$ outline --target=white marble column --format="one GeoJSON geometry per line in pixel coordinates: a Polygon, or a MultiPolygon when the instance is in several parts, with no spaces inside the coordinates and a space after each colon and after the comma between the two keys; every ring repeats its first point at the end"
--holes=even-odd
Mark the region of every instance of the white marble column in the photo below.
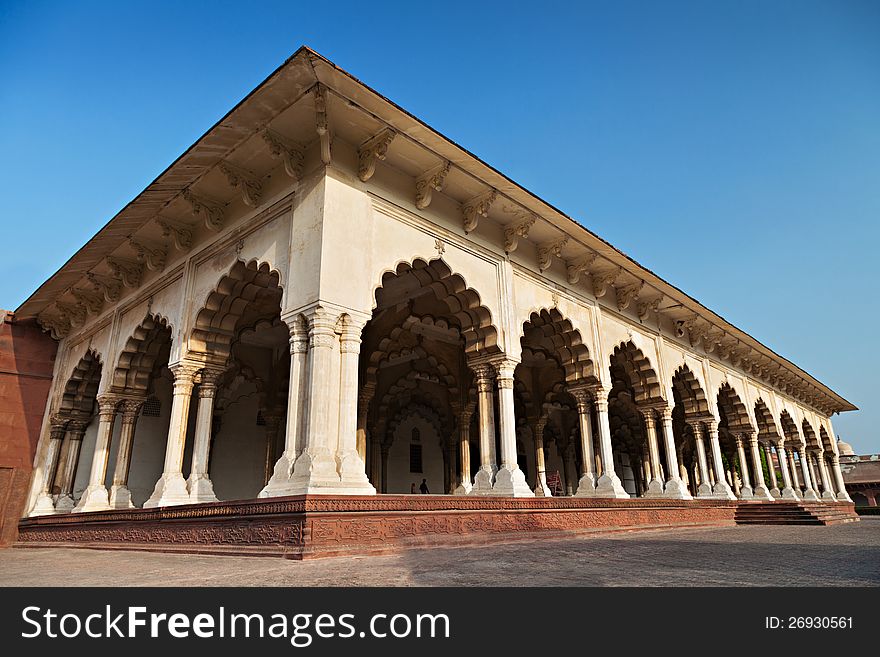
{"type": "Polygon", "coordinates": [[[832,452],[831,459],[832,470],[837,489],[836,497],[838,501],[853,502],[846,489],[845,484],[840,466],[839,455],[832,452]]]}
{"type": "Polygon", "coordinates": [[[144,401],[143,399],[126,399],[121,406],[122,411],[120,436],[113,476],[109,496],[110,507],[114,509],[125,509],[134,508],[131,498],[131,493],[127,485],[130,469],[133,444],[138,416],[144,401]]]}
{"type": "Polygon", "coordinates": [[[546,470],[543,435],[547,420],[547,416],[542,416],[533,420],[532,430],[534,441],[536,464],[536,485],[534,491],[535,495],[539,497],[551,497],[552,493],[549,488],[546,478],[546,470]]]}
{"type": "Polygon", "coordinates": [[[704,498],[713,496],[710,480],[703,433],[703,426],[701,422],[697,421],[690,423],[694,438],[698,464],[699,484],[696,489],[697,497],[704,498]]]}
{"type": "Polygon", "coordinates": [[[753,491],[749,472],[749,468],[744,449],[744,445],[743,434],[739,434],[734,435],[737,454],[737,458],[740,468],[740,474],[742,483],[740,489],[739,495],[741,499],[749,499],[753,498],[753,491]]]}
{"type": "Polygon", "coordinates": [[[805,449],[804,451],[809,469],[811,482],[812,483],[814,492],[819,496],[820,494],[820,484],[812,452],[809,451],[809,449],[805,449]]]}
{"type": "Polygon", "coordinates": [[[658,441],[656,431],[656,422],[654,409],[649,408],[645,409],[639,409],[643,416],[646,433],[646,438],[648,449],[650,477],[648,483],[647,489],[644,495],[646,497],[662,497],[664,492],[664,487],[660,472],[660,462],[658,441]]]}
{"type": "Polygon", "coordinates": [[[274,411],[263,411],[263,416],[265,424],[265,447],[264,474],[263,487],[267,486],[273,474],[277,451],[278,443],[278,436],[281,426],[281,415],[274,411]]]}
{"type": "Polygon", "coordinates": [[[720,446],[717,421],[714,418],[706,422],[706,426],[709,438],[710,447],[714,469],[714,474],[715,482],[713,486],[713,493],[716,498],[731,500],[737,499],[726,480],[720,446]]]}
{"type": "Polygon", "coordinates": [[[57,415],[50,418],[50,429],[49,442],[43,464],[42,479],[40,490],[29,516],[49,515],[55,513],[55,507],[52,496],[52,487],[59,465],[61,449],[65,437],[67,420],[57,415]]]}
{"type": "Polygon", "coordinates": [[[818,469],[822,484],[822,499],[832,501],[836,501],[836,500],[829,476],[824,454],[820,449],[815,454],[818,469]]]}
{"type": "Polygon", "coordinates": [[[792,479],[791,481],[789,470],[789,456],[784,445],[784,441],[781,440],[776,446],[783,483],[783,487],[780,493],[781,499],[796,500],[800,499],[798,492],[794,489],[792,479]]]}
{"type": "Polygon", "coordinates": [[[460,469],[458,478],[459,482],[453,494],[458,495],[466,495],[470,493],[473,487],[471,479],[470,448],[470,425],[472,414],[470,406],[463,409],[459,408],[457,414],[459,457],[460,469]]]}
{"type": "Polygon", "coordinates": [[[514,382],[514,372],[517,362],[506,357],[495,362],[499,412],[499,427],[501,458],[492,489],[492,495],[523,497],[534,497],[535,493],[529,487],[524,474],[518,465],[517,458],[516,424],[513,388],[514,382]]]}
{"type": "Polygon", "coordinates": [[[802,493],[802,487],[800,481],[800,476],[798,473],[798,462],[795,458],[796,451],[794,447],[792,447],[788,450],[788,454],[790,465],[790,469],[792,480],[792,485],[799,495],[802,493]]]}
{"type": "Polygon", "coordinates": [[[804,484],[803,501],[818,501],[819,498],[813,486],[808,462],[807,453],[803,444],[795,447],[801,464],[801,470],[803,474],[804,484]]]}
{"type": "Polygon", "coordinates": [[[307,323],[300,314],[286,320],[289,329],[290,365],[284,452],[275,464],[272,475],[268,483],[259,493],[259,497],[285,496],[296,493],[290,482],[296,460],[303,448],[306,413],[305,402],[308,352],[309,344],[307,323]]]}
{"type": "Polygon", "coordinates": [[[471,494],[487,494],[491,493],[497,469],[494,457],[495,433],[493,383],[495,372],[491,365],[483,363],[473,366],[478,399],[478,415],[480,462],[480,468],[475,477],[471,494]]]}
{"type": "Polygon", "coordinates": [[[671,408],[667,407],[661,409],[660,413],[663,432],[666,456],[667,478],[664,489],[664,497],[668,498],[690,500],[692,496],[679,473],[678,457],[674,438],[671,408]]]}
{"type": "Polygon", "coordinates": [[[376,435],[370,437],[370,462],[371,482],[377,492],[381,492],[383,489],[381,477],[382,477],[382,447],[378,437],[379,433],[377,429],[376,435]]]}
{"type": "MultiPolygon", "coordinates": [[[[338,395],[340,390],[333,385],[334,348],[337,344],[336,326],[339,315],[336,311],[320,306],[315,306],[306,313],[309,327],[308,377],[305,396],[307,411],[306,431],[303,449],[295,461],[288,494],[344,494],[348,492],[342,485],[336,457],[338,433],[342,410],[339,417],[333,417],[331,400],[333,395],[338,395]]],[[[356,438],[352,435],[350,443],[356,438]]]]}
{"type": "Polygon", "coordinates": [[[88,422],[87,420],[73,420],[67,423],[67,433],[62,446],[63,457],[58,467],[56,475],[56,483],[60,489],[55,505],[56,512],[70,512],[74,507],[73,490],[82,442],[88,422]]]}
{"type": "Polygon", "coordinates": [[[189,492],[182,471],[186,441],[191,397],[194,385],[194,378],[201,368],[199,364],[181,362],[170,366],[174,378],[171,414],[167,440],[163,472],[156,484],[152,496],[144,503],[144,508],[188,504],[190,500],[189,492]]]}
{"type": "Polygon", "coordinates": [[[588,388],[579,387],[568,390],[575,399],[578,414],[582,468],[582,472],[575,495],[579,497],[596,497],[596,483],[597,477],[594,459],[595,452],[593,443],[591,413],[592,394],[588,388]]]}
{"type": "Polygon", "coordinates": [[[773,499],[768,490],[764,479],[762,462],[761,461],[757,433],[753,431],[746,434],[750,448],[750,452],[754,474],[753,496],[757,499],[768,501],[772,501],[773,499]]]}
{"type": "Polygon", "coordinates": [[[762,445],[767,463],[770,480],[769,483],[771,487],[769,491],[770,495],[774,498],[778,498],[781,494],[780,490],[778,486],[778,481],[774,464],[771,443],[767,442],[762,445]]]}
{"type": "Polygon", "coordinates": [[[598,479],[596,489],[598,497],[630,498],[615,471],[608,410],[608,391],[598,385],[592,388],[594,402],[596,410],[602,468],[602,473],[598,479]]]}
{"type": "Polygon", "coordinates": [[[224,370],[220,368],[204,368],[201,373],[198,388],[198,403],[196,417],[194,441],[191,467],[191,471],[187,484],[191,503],[208,503],[217,501],[208,470],[212,437],[213,411],[218,381],[224,370]]]}
{"type": "Polygon", "coordinates": [[[374,495],[376,491],[366,474],[366,465],[358,448],[358,401],[359,359],[362,331],[368,318],[356,318],[347,313],[340,337],[340,387],[339,396],[338,447],[337,456],[341,487],[347,494],[358,495],[374,495]]]}
{"type": "Polygon", "coordinates": [[[566,481],[565,486],[566,496],[573,496],[576,492],[577,484],[578,480],[576,462],[576,448],[574,443],[570,440],[567,444],[562,455],[566,481]]]}
{"type": "Polygon", "coordinates": [[[110,508],[108,491],[105,482],[114,422],[119,398],[111,395],[102,395],[97,398],[99,410],[99,420],[88,485],[78,503],[72,511],[77,512],[104,511],[110,508]]]}

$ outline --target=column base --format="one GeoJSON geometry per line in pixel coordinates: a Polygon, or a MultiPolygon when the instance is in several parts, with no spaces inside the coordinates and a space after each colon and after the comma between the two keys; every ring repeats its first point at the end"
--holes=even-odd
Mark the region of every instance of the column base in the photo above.
{"type": "MultiPolygon", "coordinates": [[[[853,501],[846,491],[842,493],[837,493],[836,498],[838,502],[842,502],[853,503],[853,501]]],[[[56,507],[57,509],[57,504],[56,507]]]]}
{"type": "Polygon", "coordinates": [[[131,491],[124,485],[113,485],[110,490],[109,501],[110,507],[113,509],[126,509],[135,508],[135,507],[131,500],[131,491]]]}
{"type": "Polygon", "coordinates": [[[163,473],[157,482],[151,497],[143,504],[144,508],[153,508],[163,506],[169,506],[189,504],[190,498],[186,482],[181,473],[163,473]]]}
{"type": "Polygon", "coordinates": [[[837,501],[837,499],[833,493],[831,493],[831,491],[826,490],[822,492],[821,497],[823,500],[832,501],[837,501]]]}
{"type": "Polygon", "coordinates": [[[786,487],[781,490],[778,499],[799,501],[800,499],[795,490],[791,487],[786,487]]]}
{"type": "Polygon", "coordinates": [[[713,493],[712,488],[709,484],[704,482],[699,485],[697,489],[697,498],[709,498],[713,497],[713,493]]]}
{"type": "Polygon", "coordinates": [[[664,497],[664,486],[662,481],[657,478],[653,478],[648,483],[648,485],[643,497],[648,498],[655,498],[664,497]]]}
{"type": "Polygon", "coordinates": [[[713,488],[713,495],[716,499],[735,500],[737,499],[733,491],[730,487],[728,483],[724,481],[720,481],[715,484],[713,488]]]}
{"type": "Polygon", "coordinates": [[[663,497],[672,499],[689,500],[693,499],[684,482],[680,479],[670,479],[666,484],[663,495],[663,497]]]}
{"type": "Polygon", "coordinates": [[[351,450],[342,454],[339,458],[339,470],[342,488],[358,492],[352,494],[375,494],[375,489],[371,484],[366,474],[366,466],[359,453],[355,450],[351,450]],[[373,492],[366,492],[368,490],[373,492]]]}
{"type": "Polygon", "coordinates": [[[803,492],[802,499],[804,501],[819,501],[819,497],[813,489],[809,488],[803,492]]]}
{"type": "Polygon", "coordinates": [[[748,499],[753,499],[754,495],[752,488],[749,486],[744,485],[740,487],[739,495],[739,499],[747,500],[748,499]]]}
{"type": "Polygon", "coordinates": [[[335,460],[330,454],[329,450],[323,449],[315,452],[305,451],[296,460],[289,484],[288,495],[376,495],[376,490],[368,481],[365,474],[361,473],[362,479],[357,477],[343,481],[337,472],[335,460]]]}
{"type": "Polygon", "coordinates": [[[475,495],[488,495],[492,494],[493,485],[497,468],[489,466],[481,466],[480,470],[476,473],[470,494],[475,495]]]}
{"type": "Polygon", "coordinates": [[[577,497],[597,497],[596,484],[593,474],[587,473],[582,476],[579,482],[577,490],[574,496],[577,497]]]}
{"type": "Polygon", "coordinates": [[[295,494],[291,484],[291,477],[294,467],[296,458],[291,454],[283,453],[274,466],[273,473],[268,483],[258,494],[259,498],[286,496],[295,494]]]}
{"type": "Polygon", "coordinates": [[[774,487],[772,488],[771,488],[769,492],[771,496],[775,499],[777,499],[781,496],[781,492],[779,488],[774,487]]]}
{"type": "Polygon", "coordinates": [[[453,495],[470,495],[473,488],[473,486],[471,483],[466,481],[462,483],[454,490],[453,495]]]}
{"type": "Polygon", "coordinates": [[[630,496],[626,491],[616,473],[602,474],[597,481],[596,488],[596,496],[600,497],[622,499],[628,499],[630,496]]]}
{"type": "Polygon", "coordinates": [[[37,498],[33,507],[28,517],[48,515],[52,515],[56,513],[56,509],[51,496],[48,494],[41,493],[37,498]]]}
{"type": "Polygon", "coordinates": [[[196,475],[191,475],[187,483],[187,487],[189,491],[190,503],[209,503],[218,501],[214,491],[212,482],[207,474],[198,474],[196,475]]]}
{"type": "Polygon", "coordinates": [[[552,492],[550,491],[546,481],[546,474],[542,472],[538,475],[537,480],[536,486],[534,490],[535,497],[553,497],[552,492]]]}
{"type": "Polygon", "coordinates": [[[530,489],[526,481],[523,472],[516,465],[512,466],[501,466],[495,476],[495,480],[491,494],[495,496],[526,497],[535,497],[535,493],[530,489]]]}
{"type": "Polygon", "coordinates": [[[55,502],[55,509],[56,513],[66,513],[72,511],[76,504],[71,494],[63,494],[58,497],[55,502]]]}
{"type": "Polygon", "coordinates": [[[774,501],[774,499],[766,488],[767,487],[759,485],[754,488],[753,494],[753,499],[759,499],[765,501],[774,501]]]}
{"type": "Polygon", "coordinates": [[[110,509],[108,493],[106,487],[102,484],[91,484],[85,490],[77,505],[72,510],[73,513],[96,511],[104,511],[110,509]]]}

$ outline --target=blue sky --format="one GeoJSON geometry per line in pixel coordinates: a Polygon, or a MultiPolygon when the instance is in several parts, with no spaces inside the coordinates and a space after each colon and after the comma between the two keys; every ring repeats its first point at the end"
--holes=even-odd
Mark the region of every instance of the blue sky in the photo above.
{"type": "Polygon", "coordinates": [[[834,417],[836,431],[863,453],[880,451],[876,378],[880,315],[875,297],[880,267],[880,5],[873,1],[723,2],[543,2],[510,10],[519,3],[470,3],[295,2],[0,2],[0,216],[4,252],[0,265],[0,307],[15,308],[127,202],[301,44],[307,44],[553,204],[844,395],[863,410],[834,417]]]}

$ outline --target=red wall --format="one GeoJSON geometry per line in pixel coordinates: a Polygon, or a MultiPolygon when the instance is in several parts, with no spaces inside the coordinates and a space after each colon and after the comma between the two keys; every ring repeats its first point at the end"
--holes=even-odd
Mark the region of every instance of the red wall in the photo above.
{"type": "Polygon", "coordinates": [[[17,526],[26,501],[33,461],[51,383],[57,344],[33,322],[15,322],[11,312],[0,310],[0,546],[12,544],[17,535],[17,526]]]}

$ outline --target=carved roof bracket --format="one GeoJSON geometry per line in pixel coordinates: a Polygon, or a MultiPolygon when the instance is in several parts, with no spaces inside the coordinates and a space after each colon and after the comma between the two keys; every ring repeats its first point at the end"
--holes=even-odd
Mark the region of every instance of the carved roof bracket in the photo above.
{"type": "Polygon", "coordinates": [[[182,196],[191,206],[193,214],[202,218],[207,228],[214,231],[218,231],[222,228],[224,221],[224,208],[221,203],[196,195],[188,188],[183,191],[182,196]]]}
{"type": "Polygon", "coordinates": [[[362,182],[366,182],[374,175],[377,162],[385,159],[389,147],[397,133],[390,128],[386,128],[362,144],[358,150],[358,174],[359,178],[362,182]]]}
{"type": "Polygon", "coordinates": [[[550,267],[553,256],[561,258],[561,249],[569,242],[569,235],[565,235],[552,241],[544,243],[538,246],[538,260],[539,270],[542,272],[550,267]]]}
{"type": "Polygon", "coordinates": [[[78,303],[72,304],[60,301],[56,301],[55,306],[68,321],[72,327],[81,327],[85,322],[87,317],[86,308],[78,303]]]}
{"type": "Polygon", "coordinates": [[[220,170],[226,177],[228,184],[232,187],[238,189],[241,193],[243,202],[248,206],[254,208],[258,207],[262,192],[262,183],[254,173],[243,168],[226,161],[221,161],[218,166],[220,170]]]}
{"type": "Polygon", "coordinates": [[[587,254],[566,262],[567,278],[569,284],[574,285],[578,283],[582,274],[589,271],[591,266],[598,256],[594,251],[587,254]]]}
{"type": "Polygon", "coordinates": [[[488,217],[489,210],[492,204],[497,198],[497,190],[491,189],[483,193],[462,204],[462,213],[464,218],[463,227],[466,234],[471,232],[477,228],[480,217],[488,217]]]}
{"type": "Polygon", "coordinates": [[[596,273],[591,276],[591,280],[593,289],[593,293],[596,298],[600,298],[606,294],[609,285],[612,285],[614,282],[622,272],[622,267],[619,266],[611,270],[603,273],[596,273]]]}
{"type": "Polygon", "coordinates": [[[425,209],[430,205],[434,191],[440,192],[443,188],[445,181],[450,169],[450,164],[447,160],[432,168],[416,179],[416,197],[415,204],[418,209],[425,209]]]}
{"type": "Polygon", "coordinates": [[[106,276],[92,272],[88,272],[86,276],[96,291],[102,294],[107,302],[112,303],[118,301],[121,295],[122,283],[117,279],[112,277],[106,276]]]}
{"type": "Polygon", "coordinates": [[[331,161],[331,138],[328,119],[326,89],[323,85],[317,84],[314,89],[314,98],[316,117],[316,131],[319,136],[321,147],[321,157],[324,164],[329,165],[331,161]]]}
{"type": "Polygon", "coordinates": [[[138,262],[146,264],[147,268],[152,271],[161,271],[165,268],[167,253],[167,247],[163,245],[150,244],[140,239],[129,237],[129,242],[136,253],[136,257],[138,262]]]}
{"type": "Polygon", "coordinates": [[[263,139],[269,147],[269,151],[274,158],[282,160],[287,175],[296,180],[300,180],[302,176],[304,161],[304,147],[297,143],[284,137],[268,128],[266,128],[262,134],[263,139]]]}
{"type": "Polygon", "coordinates": [[[660,293],[658,296],[650,300],[639,300],[636,308],[639,319],[643,321],[646,320],[650,312],[657,314],[659,311],[659,306],[665,298],[664,294],[660,293]]]}
{"type": "Polygon", "coordinates": [[[534,213],[527,213],[524,218],[522,212],[517,212],[519,220],[509,225],[504,228],[504,248],[506,253],[511,253],[515,251],[518,246],[519,239],[527,239],[531,227],[536,223],[537,217],[534,213]]]}
{"type": "Polygon", "coordinates": [[[157,217],[157,223],[162,229],[162,235],[166,238],[170,237],[176,249],[185,251],[191,248],[193,240],[193,232],[190,226],[185,225],[162,217],[157,217]]]}
{"type": "Polygon", "coordinates": [[[143,265],[139,263],[110,256],[106,261],[112,271],[112,275],[120,280],[127,287],[135,288],[139,286],[141,282],[143,271],[143,265]]]}
{"type": "Polygon", "coordinates": [[[71,288],[70,292],[77,300],[81,304],[92,314],[98,314],[103,306],[103,298],[97,292],[78,288],[71,288]]]}
{"type": "Polygon", "coordinates": [[[617,301],[617,306],[619,311],[622,311],[629,307],[632,302],[637,299],[644,285],[644,281],[640,280],[638,282],[625,286],[616,289],[617,301]]]}

